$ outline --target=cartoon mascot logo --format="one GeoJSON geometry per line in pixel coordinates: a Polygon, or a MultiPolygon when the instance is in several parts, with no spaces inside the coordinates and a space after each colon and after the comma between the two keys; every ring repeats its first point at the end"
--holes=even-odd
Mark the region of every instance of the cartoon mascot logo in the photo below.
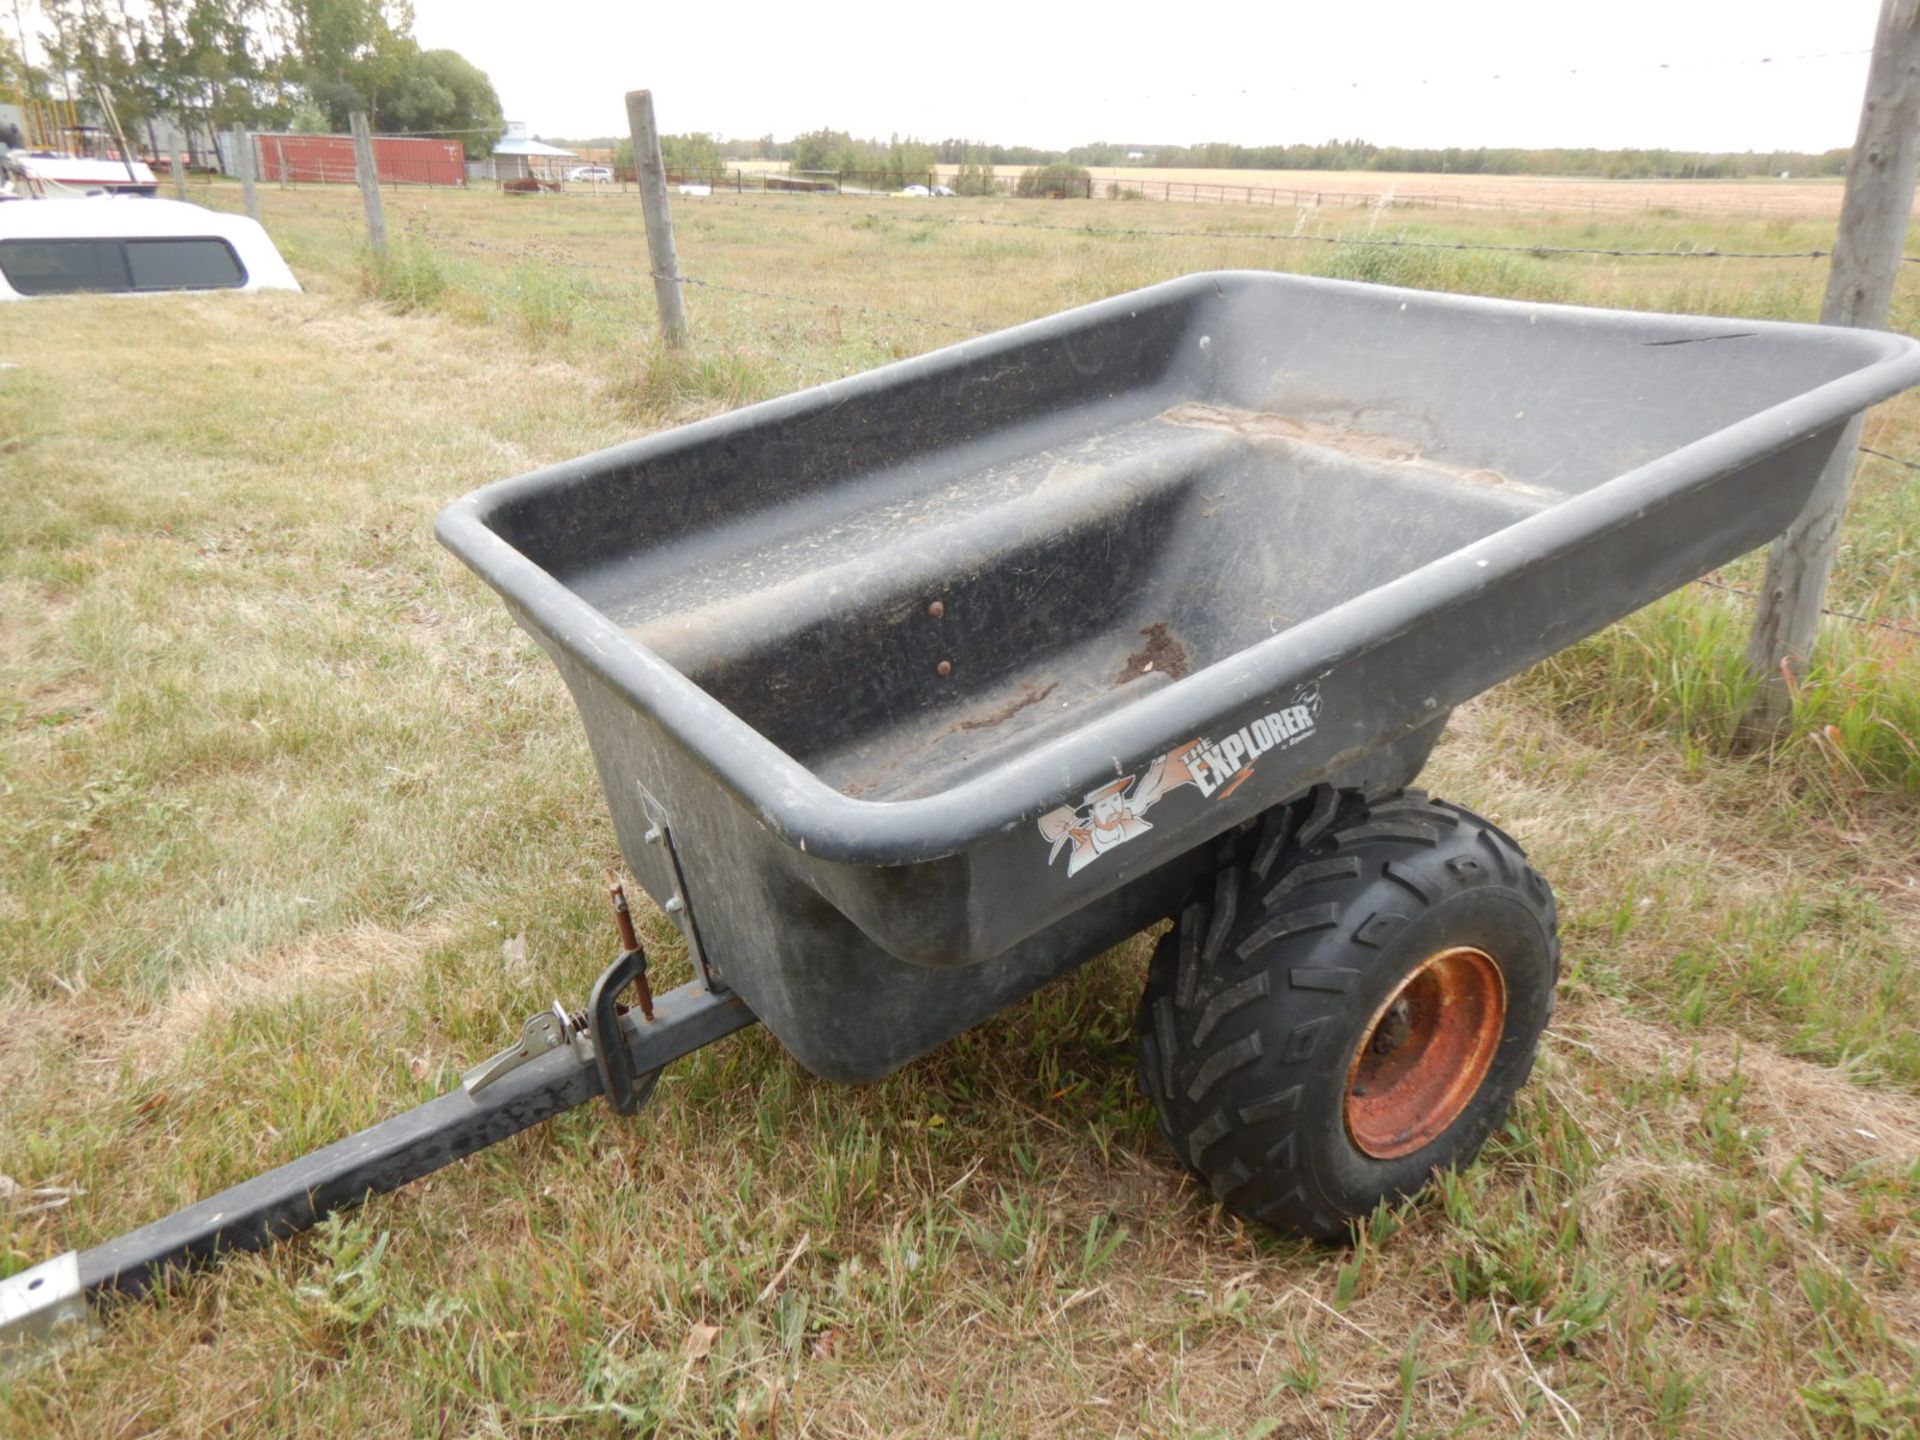
{"type": "Polygon", "coordinates": [[[1128,775],[1087,794],[1081,807],[1064,806],[1039,818],[1040,834],[1051,843],[1050,865],[1065,847],[1071,846],[1067,874],[1072,876],[1105,853],[1153,829],[1144,813],[1172,789],[1198,782],[1186,757],[1205,743],[1195,739],[1153,761],[1142,776],[1128,775]]]}
{"type": "Polygon", "coordinates": [[[1153,829],[1145,813],[1173,790],[1192,785],[1207,799],[1225,798],[1251,777],[1256,760],[1270,751],[1294,746],[1313,732],[1321,707],[1317,687],[1307,687],[1286,706],[1257,718],[1217,743],[1203,738],[1181,743],[1151,762],[1143,773],[1126,775],[1086,794],[1080,806],[1063,806],[1038,818],[1039,831],[1050,846],[1049,866],[1067,849],[1069,877],[1109,852],[1153,829]]]}

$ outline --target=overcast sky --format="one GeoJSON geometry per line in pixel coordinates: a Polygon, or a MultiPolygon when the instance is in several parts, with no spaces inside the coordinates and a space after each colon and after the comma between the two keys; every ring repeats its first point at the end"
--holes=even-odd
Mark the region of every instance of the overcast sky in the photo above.
{"type": "Polygon", "coordinates": [[[414,0],[419,42],[459,50],[490,73],[509,116],[540,133],[573,137],[624,132],[623,92],[650,86],[663,129],[746,137],[829,126],[863,135],[963,136],[1060,148],[1085,141],[1286,143],[1358,136],[1380,144],[1644,147],[1820,150],[1852,143],[1878,0],[1610,0],[1605,6],[1550,0],[1368,0],[1202,4],[870,3],[746,6],[414,0]]]}

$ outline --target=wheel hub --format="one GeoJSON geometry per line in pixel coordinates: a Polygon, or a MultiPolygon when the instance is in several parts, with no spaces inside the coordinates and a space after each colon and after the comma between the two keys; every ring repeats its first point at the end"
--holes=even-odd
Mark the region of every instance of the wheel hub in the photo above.
{"type": "Polygon", "coordinates": [[[1410,1037],[1412,1025],[1411,1005],[1403,995],[1389,1002],[1374,1031],[1371,1042],[1372,1053],[1379,1056],[1387,1056],[1402,1048],[1410,1037]]]}
{"type": "Polygon", "coordinates": [[[1445,1131],[1462,1113],[1484,1080],[1504,1030],[1506,1003],[1504,979],[1492,957],[1475,947],[1457,946],[1436,952],[1416,967],[1376,1011],[1348,1069],[1345,1110],[1346,1128],[1356,1148],[1377,1159],[1396,1159],[1416,1152],[1445,1131]]]}

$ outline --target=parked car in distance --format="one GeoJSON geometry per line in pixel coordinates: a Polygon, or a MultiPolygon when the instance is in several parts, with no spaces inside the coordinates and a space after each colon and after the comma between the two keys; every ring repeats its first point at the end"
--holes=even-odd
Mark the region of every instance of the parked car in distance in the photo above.
{"type": "Polygon", "coordinates": [[[301,290],[265,229],[249,218],[176,201],[124,195],[99,195],[78,198],[24,199],[0,202],[0,301],[74,293],[147,293],[190,290],[301,290]]]}
{"type": "Polygon", "coordinates": [[[949,186],[937,184],[931,187],[930,194],[935,197],[956,197],[956,191],[949,186]]]}
{"type": "Polygon", "coordinates": [[[927,197],[932,193],[926,185],[913,184],[905,187],[897,193],[902,197],[927,197]]]}
{"type": "Polygon", "coordinates": [[[610,167],[595,165],[574,166],[567,174],[567,180],[573,182],[610,183],[615,179],[610,167]]]}

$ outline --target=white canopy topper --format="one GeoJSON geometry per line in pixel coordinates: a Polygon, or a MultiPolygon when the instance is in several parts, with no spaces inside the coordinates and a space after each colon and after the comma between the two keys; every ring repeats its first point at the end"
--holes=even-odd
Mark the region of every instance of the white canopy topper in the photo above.
{"type": "Polygon", "coordinates": [[[252,219],[181,202],[149,198],[104,195],[78,198],[19,200],[0,204],[0,301],[73,293],[146,293],[186,290],[300,290],[300,286],[264,229],[252,219]]]}

